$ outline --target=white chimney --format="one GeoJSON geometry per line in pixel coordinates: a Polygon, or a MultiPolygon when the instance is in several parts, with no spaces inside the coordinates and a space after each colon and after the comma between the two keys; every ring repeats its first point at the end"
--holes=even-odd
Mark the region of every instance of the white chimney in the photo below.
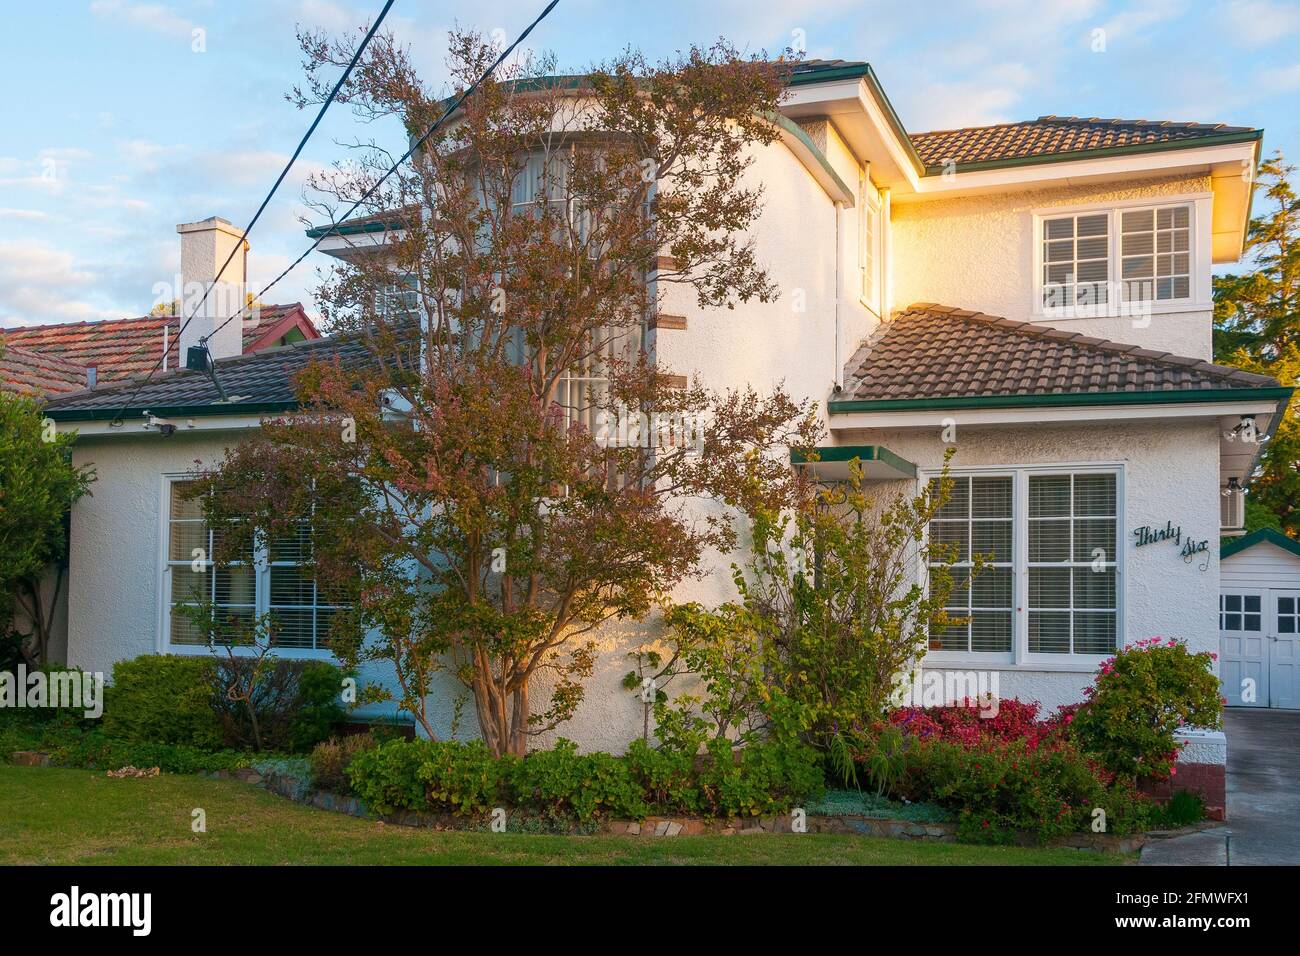
{"type": "Polygon", "coordinates": [[[176,228],[181,237],[182,317],[194,315],[180,333],[178,363],[181,368],[186,368],[189,347],[205,343],[214,360],[242,355],[242,322],[240,317],[225,321],[245,304],[248,245],[241,231],[224,219],[213,217],[199,222],[179,224],[176,228]],[[203,304],[199,306],[209,282],[215,281],[203,304]],[[231,261],[218,276],[229,256],[231,261]]]}

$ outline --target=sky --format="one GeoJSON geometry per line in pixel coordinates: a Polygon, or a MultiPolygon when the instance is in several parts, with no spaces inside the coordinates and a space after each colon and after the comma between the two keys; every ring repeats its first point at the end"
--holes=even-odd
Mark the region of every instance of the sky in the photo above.
{"type": "MultiPolygon", "coordinates": [[[[380,10],[382,0],[0,0],[0,262],[0,327],[142,315],[169,294],[180,264],[176,224],[215,215],[245,225],[312,119],[284,99],[302,74],[295,32],[300,25],[335,33],[359,29],[380,10]]],[[[723,37],[751,53],[802,46],[808,57],[870,61],[909,132],[1029,119],[1046,114],[1156,119],[1264,127],[1264,147],[1300,160],[1300,0],[930,0],[562,0],[528,40],[533,50],[554,52],[562,70],[577,71],[634,45],[652,59],[723,37]]],[[[398,129],[363,125],[346,108],[334,107],[250,237],[250,278],[257,289],[305,250],[303,179],[346,155],[344,144],[359,138],[399,143],[398,129]]],[[[397,0],[387,20],[433,88],[444,91],[446,32],[453,24],[512,40],[544,6],[544,0],[397,0]]],[[[314,292],[327,259],[315,253],[264,297],[267,303],[301,302],[315,316],[314,292]]]]}

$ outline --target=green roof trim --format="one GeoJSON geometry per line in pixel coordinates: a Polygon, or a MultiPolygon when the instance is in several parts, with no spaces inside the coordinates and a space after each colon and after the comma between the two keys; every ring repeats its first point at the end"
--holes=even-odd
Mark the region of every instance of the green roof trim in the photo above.
{"type": "MultiPolygon", "coordinates": [[[[1147,143],[1128,144],[1108,147],[963,163],[957,163],[954,168],[959,172],[966,172],[1081,160],[1114,156],[1250,142],[1262,142],[1263,129],[1240,132],[1212,134],[1204,136],[1147,143]]],[[[940,163],[924,167],[924,176],[942,175],[946,167],[940,163]]]]}
{"type": "Polygon", "coordinates": [[[388,221],[372,221],[356,223],[345,222],[331,226],[319,226],[306,230],[306,235],[310,238],[319,238],[329,235],[336,235],[343,236],[393,231],[405,228],[404,224],[395,220],[388,221]]]}
{"type": "Polygon", "coordinates": [[[167,406],[155,405],[132,407],[123,410],[116,406],[87,409],[45,409],[44,416],[56,421],[94,421],[111,420],[121,415],[123,419],[143,417],[146,411],[155,416],[166,418],[181,418],[226,415],[247,415],[291,412],[298,409],[299,403],[295,401],[264,401],[223,404],[208,403],[204,404],[167,406]]]}
{"type": "Polygon", "coordinates": [[[1022,408],[1121,405],[1148,405],[1205,403],[1235,401],[1289,401],[1294,389],[1283,387],[1260,388],[1189,389],[1140,392],[1103,392],[1020,395],[959,396],[932,398],[829,401],[827,407],[830,414],[938,409],[985,408],[1022,408]]]}
{"type": "Polygon", "coordinates": [[[864,463],[877,462],[910,478],[915,478],[917,474],[917,465],[890,451],[887,447],[876,445],[820,446],[812,450],[813,456],[806,455],[793,448],[790,453],[790,461],[792,465],[846,463],[856,460],[864,463]]]}
{"type": "Polygon", "coordinates": [[[1235,539],[1221,547],[1220,561],[1233,555],[1246,550],[1260,543],[1267,543],[1272,544],[1300,558],[1300,542],[1272,528],[1264,528],[1251,533],[1243,537],[1235,539]]]}
{"type": "Polygon", "coordinates": [[[763,113],[764,117],[799,140],[802,145],[808,149],[823,170],[831,179],[838,189],[847,196],[849,201],[853,202],[854,192],[847,186],[836,172],[825,155],[812,140],[804,129],[784,115],[777,113],[763,113]]]}

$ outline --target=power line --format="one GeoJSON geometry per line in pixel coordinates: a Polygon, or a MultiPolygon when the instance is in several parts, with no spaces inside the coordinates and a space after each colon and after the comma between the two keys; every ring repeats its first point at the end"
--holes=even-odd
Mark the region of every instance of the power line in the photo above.
{"type": "MultiPolygon", "coordinates": [[[[348,220],[404,162],[408,160],[428,139],[495,70],[551,11],[560,0],[550,0],[549,4],[516,39],[487,69],[430,127],[382,176],[359,197],[343,216],[331,225],[336,228],[348,220]]],[[[255,302],[286,276],[312,253],[332,230],[328,230],[321,233],[304,252],[276,277],[254,296],[255,302]]],[[[236,318],[242,316],[249,306],[245,305],[214,329],[213,336],[236,318]]]]}
{"type": "MultiPolygon", "coordinates": [[[[332,89],[286,164],[242,233],[245,239],[258,221],[322,120],[327,110],[359,61],[364,50],[376,33],[396,0],[386,0],[385,4],[356,51],[351,61],[332,89]]],[[[233,260],[242,243],[234,243],[230,253],[214,278],[210,280],[200,300],[188,317],[183,320],[177,332],[178,351],[182,333],[206,302],[211,292],[233,260]]],[[[165,360],[167,349],[163,353],[129,398],[126,404],[110,422],[110,426],[118,424],[141,388],[147,383],[165,360]]]]}

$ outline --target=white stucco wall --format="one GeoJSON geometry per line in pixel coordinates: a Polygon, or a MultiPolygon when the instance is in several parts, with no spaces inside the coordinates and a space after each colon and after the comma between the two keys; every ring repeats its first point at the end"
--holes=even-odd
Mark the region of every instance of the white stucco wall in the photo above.
{"type": "MultiPolygon", "coordinates": [[[[1128,642],[1155,636],[1185,640],[1193,651],[1218,651],[1218,430],[1213,420],[1191,422],[1088,424],[990,428],[958,427],[952,470],[955,474],[964,467],[1111,464],[1122,464],[1123,507],[1120,519],[1122,550],[1123,639],[1128,642]],[[1167,520],[1182,528],[1184,537],[1211,542],[1207,570],[1198,570],[1205,557],[1185,563],[1174,543],[1159,543],[1137,548],[1131,530],[1144,525],[1162,528],[1167,520]]],[[[1033,665],[988,664],[1000,674],[1000,696],[1041,701],[1046,712],[1079,699],[1093,676],[1092,667],[1064,662],[1053,671],[1033,665]]],[[[934,430],[849,432],[839,436],[842,443],[879,443],[922,468],[941,468],[944,449],[937,422],[934,430]]],[[[924,668],[970,670],[975,664],[939,663],[932,658],[923,663],[924,668]]],[[[911,482],[891,485],[895,489],[911,487],[911,482]]]]}
{"type": "MultiPolygon", "coordinates": [[[[114,662],[159,651],[160,599],[159,591],[164,475],[181,475],[219,462],[228,446],[239,439],[241,432],[180,432],[166,438],[154,432],[104,438],[80,437],[73,447],[74,464],[94,466],[97,476],[90,495],[82,498],[72,508],[68,604],[67,664],[110,676],[114,662]]],[[[383,671],[377,669],[361,674],[362,681],[384,679],[383,671]]],[[[203,648],[181,648],[179,653],[209,653],[203,648]]]]}
{"type": "Polygon", "coordinates": [[[894,308],[904,308],[915,302],[933,302],[1023,321],[1034,321],[1091,336],[1208,360],[1211,356],[1212,309],[1209,300],[1209,223],[1204,221],[1204,249],[1192,263],[1207,293],[1196,309],[1137,317],[1061,319],[1036,316],[1034,288],[1034,212],[1059,207],[1200,195],[1210,192],[1209,176],[1097,185],[1080,185],[894,204],[892,212],[894,308]]]}

